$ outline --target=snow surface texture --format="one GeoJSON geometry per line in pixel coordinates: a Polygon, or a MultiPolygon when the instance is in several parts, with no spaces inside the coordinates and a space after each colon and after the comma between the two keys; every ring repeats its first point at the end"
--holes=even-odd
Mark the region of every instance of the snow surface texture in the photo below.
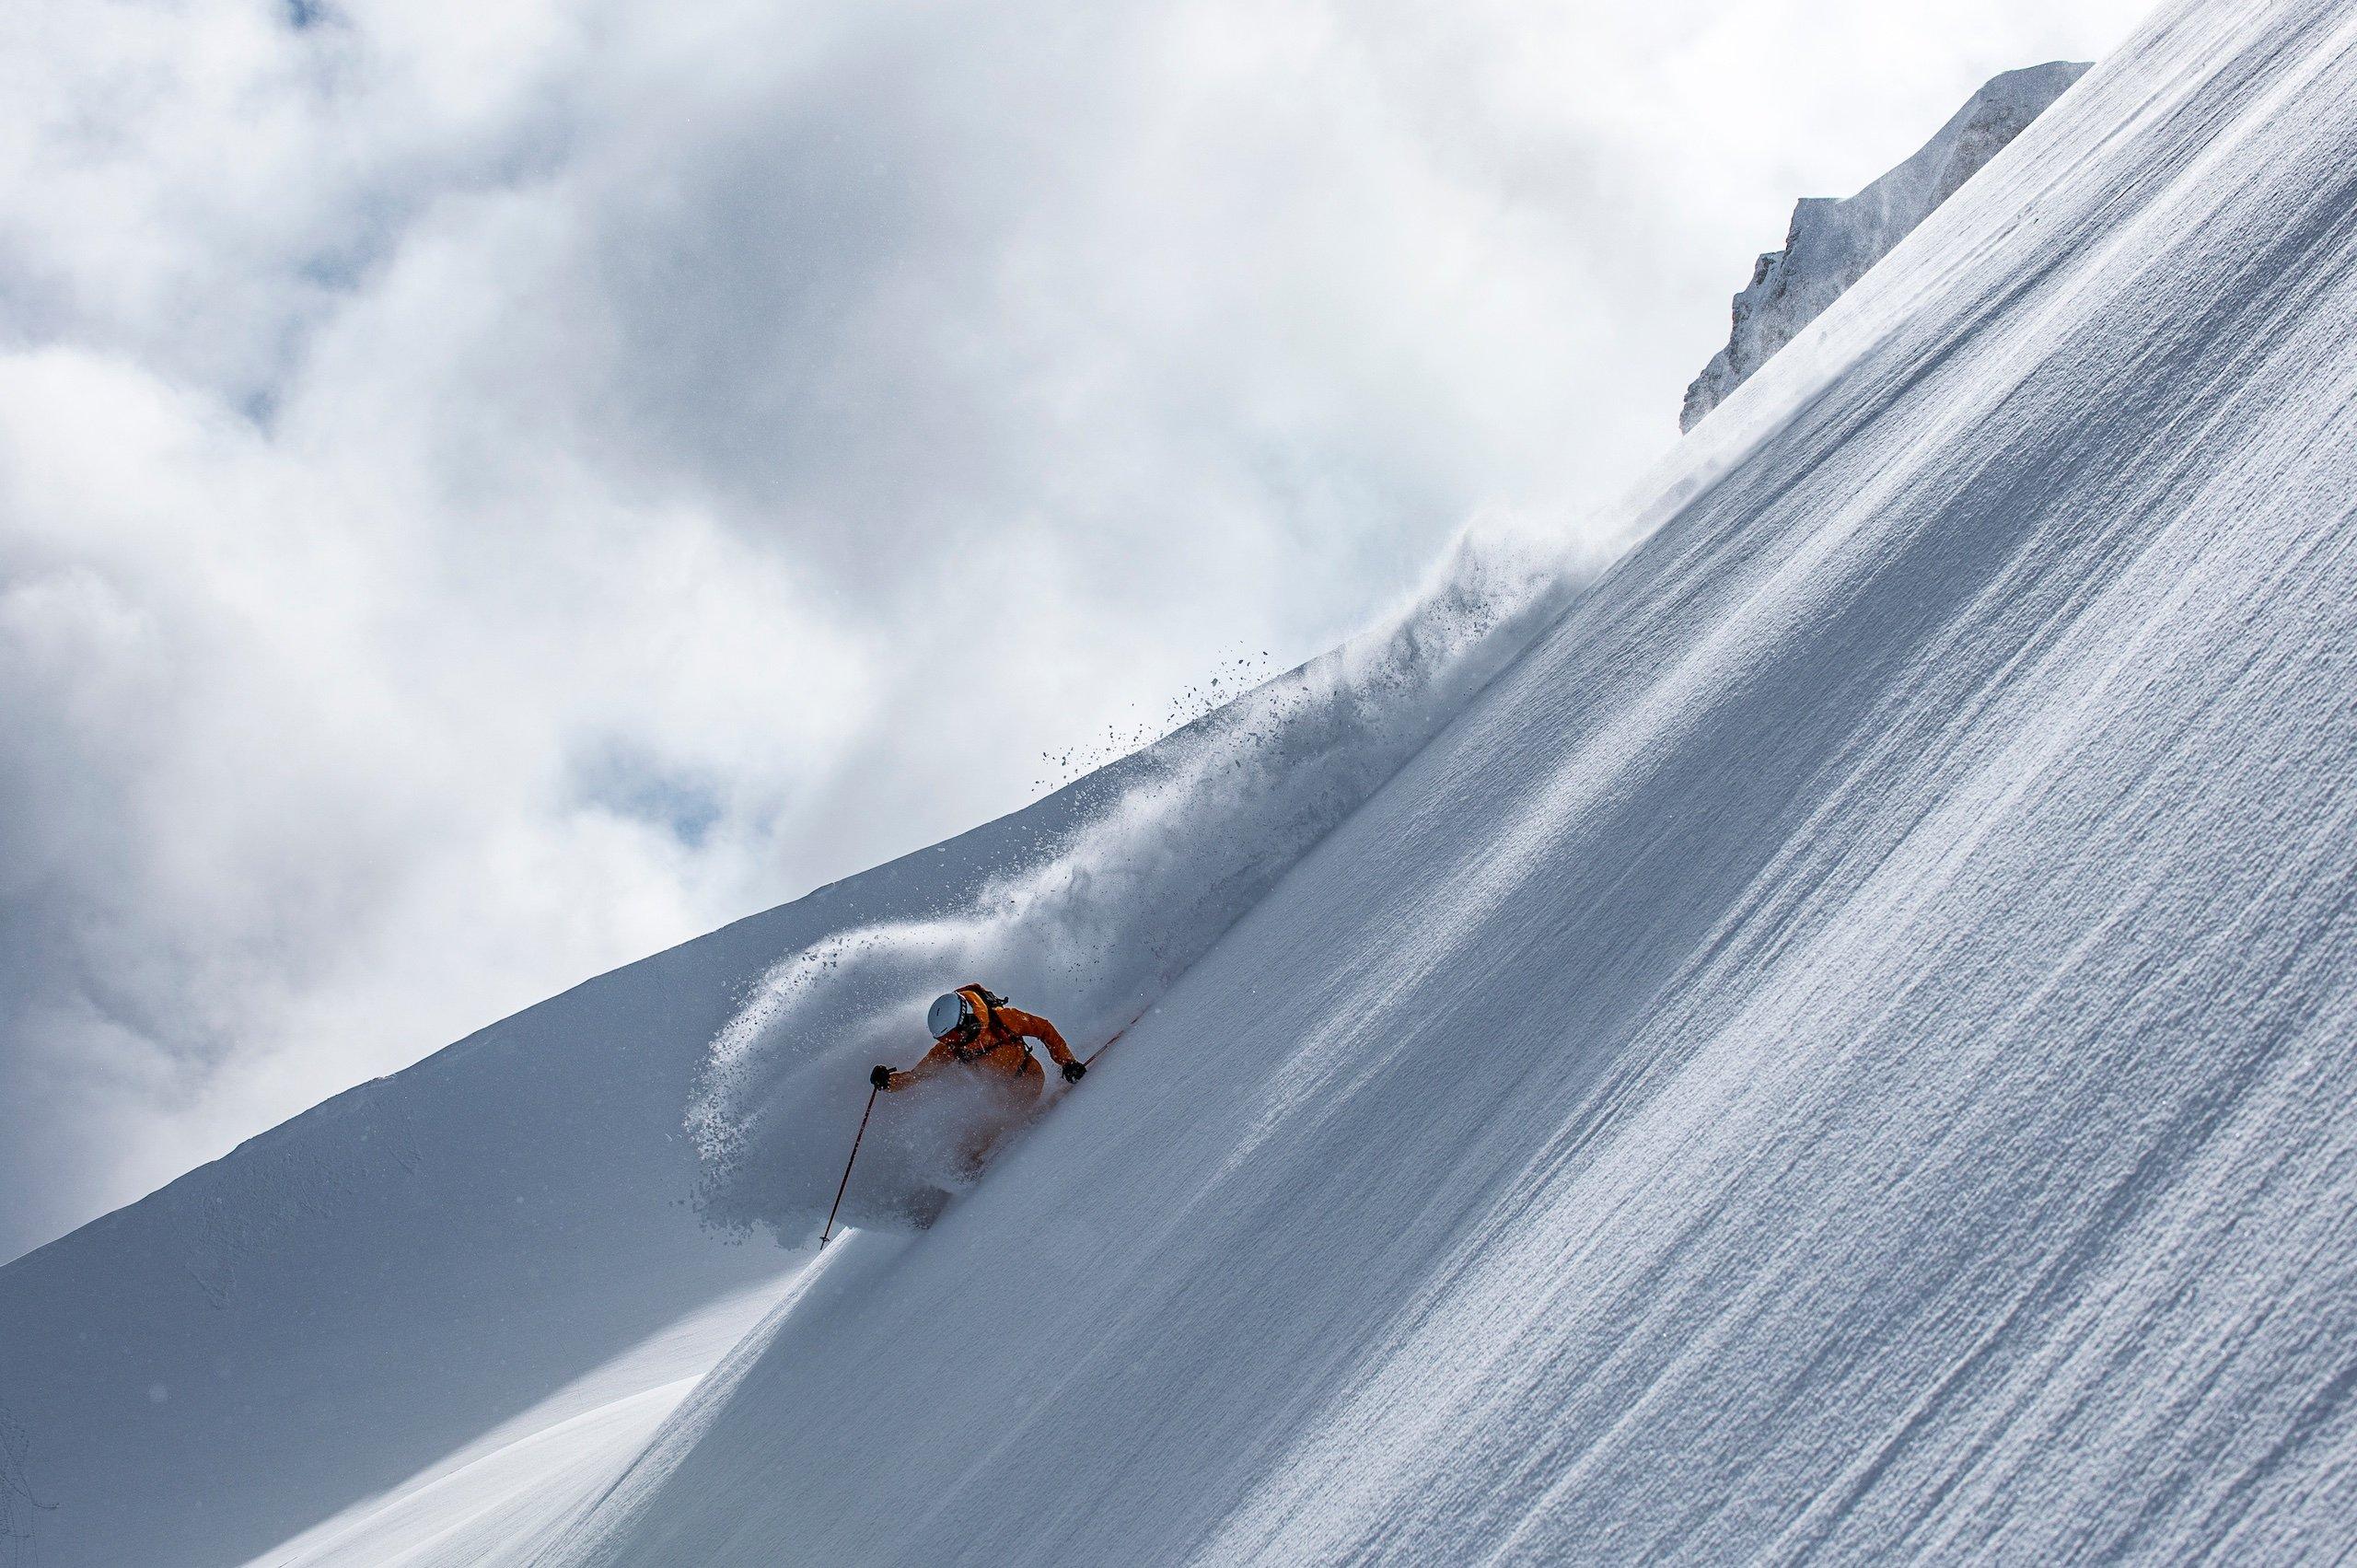
{"type": "Polygon", "coordinates": [[[1988,82],[1913,156],[1849,199],[1803,198],[1795,204],[1783,250],[1759,255],[1748,285],[1734,298],[1731,339],[1687,389],[1680,415],[1680,430],[1689,430],[1952,195],[2086,71],[2085,64],[2057,62],[2003,74],[1988,82]]]}
{"type": "Polygon", "coordinates": [[[2357,1551],[2357,16],[2338,4],[2174,7],[2077,87],[1687,439],[1627,520],[1643,542],[1571,599],[1508,592],[1506,622],[1294,678],[1396,718],[1196,727],[1016,817],[593,983],[316,1113],[0,1272],[0,1376],[42,1562],[216,1562],[285,1542],[293,1560],[691,1563],[2324,1558],[2357,1551]],[[921,955],[941,963],[1036,966],[1004,987],[1085,1033],[1151,1003],[1117,1051],[923,1237],[857,1232],[782,1287],[795,1254],[717,1245],[685,1201],[702,1153],[714,1214],[799,1235],[817,1203],[802,1144],[847,1139],[874,1040],[810,1037],[915,1013],[921,955]],[[656,1345],[753,1288],[784,1294],[691,1394],[656,1345]],[[1277,730],[1367,748],[1353,769],[1277,730]]]}

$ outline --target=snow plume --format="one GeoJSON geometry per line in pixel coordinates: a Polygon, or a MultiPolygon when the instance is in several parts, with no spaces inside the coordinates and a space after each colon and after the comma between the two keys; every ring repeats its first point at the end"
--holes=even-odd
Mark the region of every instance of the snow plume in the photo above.
{"type": "MultiPolygon", "coordinates": [[[[712,1224],[741,1232],[765,1225],[787,1246],[816,1237],[833,1198],[876,1062],[907,1068],[928,1044],[923,1010],[940,992],[978,981],[1051,1018],[1084,1058],[1136,1018],[1317,842],[1366,798],[1550,618],[1592,571],[1596,556],[1572,555],[1510,519],[1493,517],[1469,529],[1430,589],[1394,621],[1247,695],[1044,803],[1004,870],[930,919],[851,927],[784,956],[717,1039],[687,1119],[705,1165],[699,1203],[712,1224]]],[[[842,1208],[842,1223],[870,1228],[905,1226],[938,1197],[971,1185],[978,1151],[1001,1146],[1021,1119],[974,1084],[947,1075],[876,1103],[842,1208]]]]}

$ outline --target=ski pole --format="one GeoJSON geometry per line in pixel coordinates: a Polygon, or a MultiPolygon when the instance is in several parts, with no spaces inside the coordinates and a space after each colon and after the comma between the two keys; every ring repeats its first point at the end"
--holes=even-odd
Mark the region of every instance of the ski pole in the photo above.
{"type": "Polygon", "coordinates": [[[1081,1063],[1084,1067],[1093,1065],[1094,1062],[1121,1038],[1144,1016],[1148,1008],[1140,1012],[1109,1037],[1081,1063]]]}
{"type": "Polygon", "coordinates": [[[830,1209],[821,1238],[821,1250],[830,1237],[832,1222],[839,1209],[870,1115],[880,1086],[871,1086],[871,1093],[855,1137],[835,1200],[830,1209]]]}

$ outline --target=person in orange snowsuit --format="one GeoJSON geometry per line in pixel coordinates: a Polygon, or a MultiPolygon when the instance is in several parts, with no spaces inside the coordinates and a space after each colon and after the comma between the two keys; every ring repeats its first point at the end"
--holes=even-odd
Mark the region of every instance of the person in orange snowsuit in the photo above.
{"type": "Polygon", "coordinates": [[[975,983],[937,998],[928,1012],[927,1026],[935,1038],[934,1046],[913,1068],[900,1072],[880,1063],[871,1071],[871,1085],[887,1093],[900,1090],[955,1066],[962,1066],[1007,1096],[1016,1107],[1035,1103],[1045,1085],[1045,1074],[1024,1042],[1026,1036],[1042,1041],[1066,1081],[1076,1083],[1087,1071],[1051,1021],[1008,1005],[1005,999],[975,983]]]}

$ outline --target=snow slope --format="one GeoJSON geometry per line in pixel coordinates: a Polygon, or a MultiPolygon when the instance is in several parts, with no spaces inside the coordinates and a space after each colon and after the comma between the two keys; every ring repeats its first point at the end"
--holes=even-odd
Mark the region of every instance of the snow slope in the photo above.
{"type": "Polygon", "coordinates": [[[2056,62],[1999,75],[1985,85],[1915,154],[1849,199],[1803,198],[1795,204],[1783,250],[1759,256],[1749,285],[1734,297],[1731,339],[1686,390],[1680,429],[1689,431],[1994,157],[2088,69],[2084,64],[2056,62]]]}
{"type": "Polygon", "coordinates": [[[2217,2],[2172,8],[2065,97],[1691,434],[1627,520],[1643,542],[1568,597],[1460,569],[1405,622],[1023,814],[586,985],[295,1121],[153,1197],[0,1271],[0,1452],[42,1563],[1204,1562],[2340,1556],[2357,1549],[2357,1131],[2351,1131],[2357,679],[2357,12],[2217,2]],[[972,964],[1087,1035],[1150,1008],[1081,1086],[922,1237],[866,1228],[792,1276],[803,1254],[721,1246],[696,1214],[802,1237],[893,1022],[972,964]],[[776,1303],[691,1391],[734,1325],[776,1303]]]}
{"type": "Polygon", "coordinates": [[[973,1562],[2335,1559],[2357,1549],[2357,11],[2333,4],[2172,8],[2064,99],[1726,406],[1707,483],[1672,475],[1662,525],[1176,983],[1101,1070],[923,1237],[859,1236],[543,1562],[973,1562]]]}

